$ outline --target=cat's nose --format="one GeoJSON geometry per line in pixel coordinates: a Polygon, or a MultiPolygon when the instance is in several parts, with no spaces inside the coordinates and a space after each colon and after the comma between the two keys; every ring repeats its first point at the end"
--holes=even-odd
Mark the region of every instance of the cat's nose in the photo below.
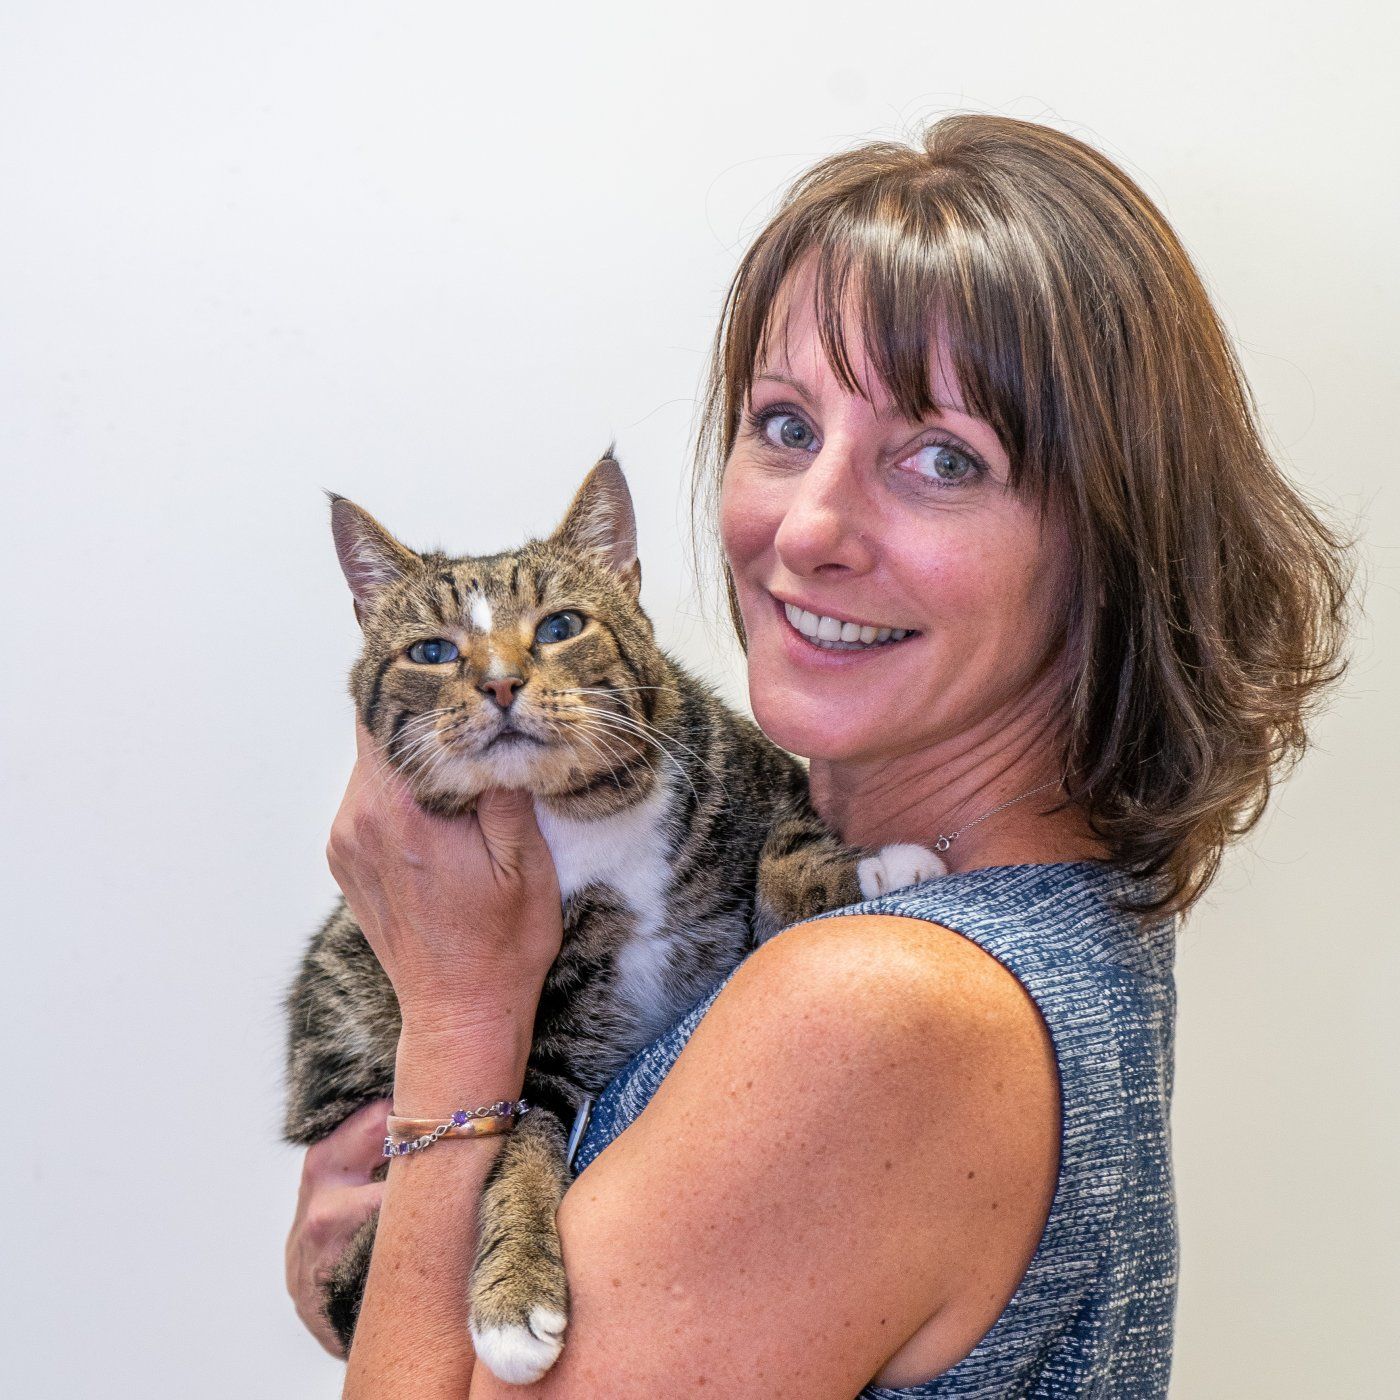
{"type": "Polygon", "coordinates": [[[501,678],[489,679],[480,683],[478,687],[480,692],[493,698],[496,704],[503,710],[509,709],[517,692],[524,684],[523,678],[512,676],[501,678]]]}

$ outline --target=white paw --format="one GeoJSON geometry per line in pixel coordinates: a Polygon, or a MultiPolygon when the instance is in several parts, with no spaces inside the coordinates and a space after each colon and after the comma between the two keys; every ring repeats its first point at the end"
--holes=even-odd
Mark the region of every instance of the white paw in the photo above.
{"type": "Polygon", "coordinates": [[[514,1325],[488,1327],[478,1331],[474,1323],[470,1327],[474,1347],[478,1356],[500,1380],[513,1384],[528,1384],[539,1380],[552,1366],[562,1350],[567,1318],[555,1310],[537,1305],[531,1312],[528,1326],[514,1325]]]}
{"type": "Polygon", "coordinates": [[[876,855],[860,861],[857,867],[858,880],[863,896],[869,899],[930,878],[947,874],[946,863],[934,852],[918,844],[891,844],[883,847],[876,855]]]}

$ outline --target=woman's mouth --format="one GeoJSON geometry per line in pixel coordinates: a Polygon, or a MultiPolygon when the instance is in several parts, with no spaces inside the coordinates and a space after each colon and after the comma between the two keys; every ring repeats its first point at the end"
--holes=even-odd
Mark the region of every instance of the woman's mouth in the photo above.
{"type": "Polygon", "coordinates": [[[781,600],[775,600],[780,602],[789,626],[815,647],[829,651],[870,651],[889,647],[919,633],[912,629],[864,624],[828,615],[817,614],[781,600]]]}

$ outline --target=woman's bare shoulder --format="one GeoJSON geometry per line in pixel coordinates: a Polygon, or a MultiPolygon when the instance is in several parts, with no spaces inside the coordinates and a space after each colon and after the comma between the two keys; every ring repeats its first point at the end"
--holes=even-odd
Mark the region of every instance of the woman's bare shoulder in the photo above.
{"type": "MultiPolygon", "coordinates": [[[[969,1299],[996,1286],[996,1261],[1020,1256],[1028,1233],[1026,1201],[1043,1193],[1046,1143],[1053,1143],[1058,1103],[1038,1017],[1011,975],[959,935],[920,920],[866,915],[834,917],[785,930],[749,957],[719,994],[644,1112],[575,1180],[558,1215],[574,1308],[564,1355],[536,1393],[553,1396],[674,1394],[679,1383],[727,1396],[851,1396],[945,1315],[966,1328],[969,1299]]],[[[472,1395],[496,1395],[495,1383],[478,1367],[472,1395]]]]}

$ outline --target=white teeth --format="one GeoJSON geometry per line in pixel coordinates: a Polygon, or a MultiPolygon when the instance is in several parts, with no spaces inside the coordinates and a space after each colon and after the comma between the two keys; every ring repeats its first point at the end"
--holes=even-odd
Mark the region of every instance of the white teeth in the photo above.
{"type": "Polygon", "coordinates": [[[821,643],[831,643],[846,649],[901,640],[910,633],[912,629],[877,628],[810,612],[789,604],[784,604],[786,616],[793,627],[811,640],[821,643]]]}

